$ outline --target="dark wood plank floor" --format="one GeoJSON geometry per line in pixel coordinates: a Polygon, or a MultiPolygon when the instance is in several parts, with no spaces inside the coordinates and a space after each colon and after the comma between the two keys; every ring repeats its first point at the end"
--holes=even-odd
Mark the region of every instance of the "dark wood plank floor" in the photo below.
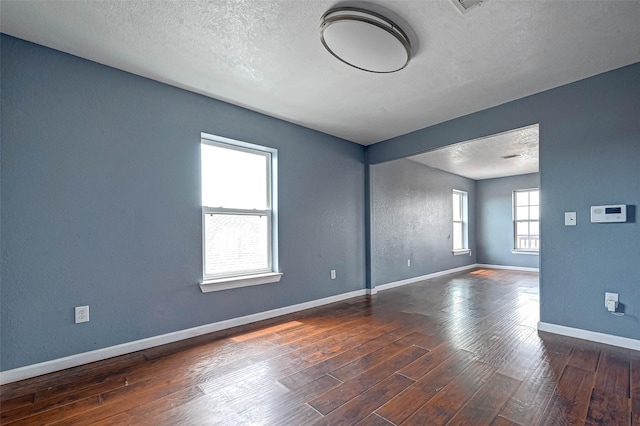
{"type": "Polygon", "coordinates": [[[536,273],[481,269],[442,277],[271,320],[107,360],[3,386],[0,390],[1,424],[130,425],[394,425],[640,425],[640,353],[535,331],[539,312],[538,277],[536,273]]]}

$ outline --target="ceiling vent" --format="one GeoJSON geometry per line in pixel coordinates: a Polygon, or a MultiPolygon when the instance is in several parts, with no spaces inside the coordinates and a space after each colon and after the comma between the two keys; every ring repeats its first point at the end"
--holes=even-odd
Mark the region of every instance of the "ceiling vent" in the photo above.
{"type": "Polygon", "coordinates": [[[485,0],[452,0],[454,4],[463,14],[465,13],[473,7],[481,5],[484,1],[485,0]]]}

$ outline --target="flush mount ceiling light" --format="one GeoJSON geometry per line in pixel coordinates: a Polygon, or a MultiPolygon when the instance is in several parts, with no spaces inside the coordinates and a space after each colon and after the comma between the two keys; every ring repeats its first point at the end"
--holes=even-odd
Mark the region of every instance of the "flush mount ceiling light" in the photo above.
{"type": "Polygon", "coordinates": [[[335,57],[345,63],[361,70],[377,73],[389,73],[398,71],[405,68],[411,58],[411,47],[409,39],[404,31],[392,21],[380,14],[359,8],[345,7],[328,10],[321,18],[320,31],[321,40],[326,49],[335,57]]]}

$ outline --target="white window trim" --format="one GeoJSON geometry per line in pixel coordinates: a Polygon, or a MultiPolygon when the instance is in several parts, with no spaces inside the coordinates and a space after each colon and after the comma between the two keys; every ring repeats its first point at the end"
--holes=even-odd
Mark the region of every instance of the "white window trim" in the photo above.
{"type": "Polygon", "coordinates": [[[201,143],[254,153],[258,151],[266,154],[268,159],[267,178],[268,205],[266,210],[251,210],[218,208],[202,206],[202,259],[203,263],[202,270],[202,280],[199,284],[201,291],[205,293],[243,287],[279,282],[283,275],[278,266],[278,250],[277,179],[277,150],[275,149],[205,133],[201,133],[201,143]],[[268,216],[269,237],[270,239],[268,257],[270,266],[268,270],[244,271],[240,274],[234,275],[205,275],[205,248],[204,222],[206,214],[243,214],[261,216],[268,216]]]}
{"type": "MultiPolygon", "coordinates": [[[[469,247],[468,233],[468,193],[465,191],[453,189],[451,194],[456,193],[461,194],[461,210],[462,220],[458,221],[452,220],[452,235],[453,237],[453,224],[458,223],[462,223],[463,241],[463,248],[452,248],[452,253],[454,256],[459,255],[469,254],[471,251],[469,247]]],[[[454,243],[454,239],[452,238],[452,244],[454,243]]]]}
{"type": "Polygon", "coordinates": [[[471,250],[469,249],[461,249],[457,250],[452,250],[452,252],[454,256],[470,254],[471,252],[471,250]]]}
{"type": "MultiPolygon", "coordinates": [[[[513,243],[512,254],[535,255],[539,255],[540,249],[520,248],[516,248],[517,232],[517,222],[519,222],[517,219],[516,208],[517,210],[516,201],[516,193],[523,192],[540,191],[540,188],[529,188],[527,189],[522,189],[514,190],[512,194],[512,215],[513,243]]],[[[536,221],[540,224],[540,218],[536,221]]],[[[529,223],[533,220],[525,220],[529,223]]],[[[540,209],[540,202],[538,205],[538,209],[540,209]]],[[[524,222],[524,220],[519,220],[524,222]]],[[[539,240],[540,243],[540,237],[539,240]]]]}
{"type": "Polygon", "coordinates": [[[230,289],[265,284],[279,282],[284,273],[272,272],[261,274],[233,277],[213,280],[207,280],[200,283],[201,292],[205,293],[230,289]]]}
{"type": "Polygon", "coordinates": [[[512,249],[512,254],[525,255],[539,255],[539,249],[535,250],[536,249],[512,249]]]}

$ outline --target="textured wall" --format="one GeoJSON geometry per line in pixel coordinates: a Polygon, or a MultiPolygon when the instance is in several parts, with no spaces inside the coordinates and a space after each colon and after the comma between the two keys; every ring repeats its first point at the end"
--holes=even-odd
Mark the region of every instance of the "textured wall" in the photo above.
{"type": "Polygon", "coordinates": [[[539,173],[477,181],[477,214],[476,241],[477,259],[478,263],[487,264],[539,268],[539,256],[527,254],[512,254],[514,244],[512,194],[514,190],[534,188],[539,188],[539,173]]]}
{"type": "Polygon", "coordinates": [[[640,219],[637,212],[640,199],[640,62],[622,68],[427,128],[371,146],[365,155],[372,164],[388,161],[454,143],[538,123],[540,127],[541,232],[542,246],[540,260],[541,276],[541,321],[632,338],[640,340],[640,275],[637,270],[640,257],[640,219]],[[589,205],[625,203],[635,206],[635,219],[623,224],[589,224],[589,205]],[[615,317],[604,309],[604,291],[619,292],[621,302],[625,304],[627,316],[615,317]],[[576,211],[578,224],[573,227],[564,227],[564,211],[576,211]]]}
{"type": "Polygon", "coordinates": [[[640,63],[625,68],[557,89],[558,106],[543,132],[540,146],[541,182],[542,253],[541,258],[542,286],[541,317],[543,321],[633,338],[640,339],[640,219],[637,212],[640,205],[640,63]],[[626,223],[590,224],[590,206],[603,204],[628,204],[633,206],[634,216],[626,223]],[[619,292],[620,302],[626,306],[626,317],[616,317],[604,310],[604,295],[606,291],[619,292]],[[566,211],[577,211],[577,226],[564,226],[564,215],[566,211]]]}
{"type": "Polygon", "coordinates": [[[475,181],[428,167],[416,162],[404,159],[376,165],[371,167],[372,185],[372,257],[371,261],[372,281],[375,285],[383,284],[475,263],[475,181]],[[453,256],[452,251],[452,189],[462,190],[468,192],[469,218],[469,245],[472,254],[453,256]],[[411,267],[407,266],[407,259],[411,259],[411,267]]]}
{"type": "Polygon", "coordinates": [[[2,36],[1,69],[2,144],[1,241],[2,276],[1,315],[2,370],[8,369],[364,288],[365,282],[364,205],[364,148],[352,143],[10,37],[2,36]],[[280,283],[202,294],[198,285],[202,273],[199,151],[200,131],[277,148],[279,152],[280,265],[284,275],[280,283]],[[77,325],[73,324],[73,306],[90,305],[91,322],[77,325]],[[329,269],[337,269],[337,280],[329,280],[329,269]]]}

